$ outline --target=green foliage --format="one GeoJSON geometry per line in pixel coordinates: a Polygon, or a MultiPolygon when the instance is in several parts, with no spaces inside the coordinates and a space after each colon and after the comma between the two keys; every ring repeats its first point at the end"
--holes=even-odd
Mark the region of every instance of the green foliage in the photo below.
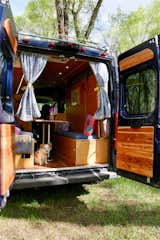
{"type": "MultiPolygon", "coordinates": [[[[57,13],[56,12],[55,0],[30,0],[27,5],[23,15],[21,16],[15,17],[17,28],[19,32],[23,32],[28,33],[42,35],[48,37],[56,37],[60,34],[57,32],[61,30],[58,29],[57,13]]],[[[98,18],[95,12],[95,19],[91,17],[95,10],[99,11],[99,7],[96,7],[96,4],[102,0],[62,0],[62,11],[63,15],[61,20],[64,21],[64,30],[68,29],[64,33],[70,36],[78,39],[83,41],[87,31],[93,29],[95,21],[98,18]],[[68,21],[65,25],[64,15],[68,17],[68,21]],[[64,13],[64,9],[67,11],[64,13]]],[[[89,38],[90,32],[87,35],[87,39],[89,38]]],[[[63,28],[62,31],[63,33],[63,28]]]]}
{"type": "Polygon", "coordinates": [[[152,69],[148,69],[143,71],[134,73],[128,77],[126,79],[126,109],[129,114],[139,114],[148,113],[153,111],[155,107],[155,99],[156,79],[156,74],[154,70],[152,69]]]}
{"type": "Polygon", "coordinates": [[[110,28],[107,35],[110,39],[112,48],[117,50],[117,54],[118,54],[128,49],[133,47],[146,40],[155,36],[155,35],[160,33],[160,0],[154,0],[151,4],[145,7],[140,7],[136,10],[132,12],[129,14],[125,14],[121,9],[117,9],[117,13],[116,14],[111,16],[110,19],[110,28]]]}
{"type": "Polygon", "coordinates": [[[54,2],[53,0],[49,1],[43,0],[30,0],[26,8],[23,16],[17,17],[15,18],[18,31],[24,32],[28,32],[34,34],[44,35],[48,37],[50,37],[54,35],[57,29],[56,18],[55,7],[54,2]]]}

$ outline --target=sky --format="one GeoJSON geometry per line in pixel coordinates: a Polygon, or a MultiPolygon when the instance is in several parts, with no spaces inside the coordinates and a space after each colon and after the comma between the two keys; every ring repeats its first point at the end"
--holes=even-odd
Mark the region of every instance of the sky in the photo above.
{"type": "MultiPolygon", "coordinates": [[[[134,10],[138,7],[140,6],[144,6],[152,2],[152,0],[104,0],[102,9],[103,13],[111,14],[115,12],[118,7],[119,7],[126,12],[130,12],[134,10]]],[[[10,0],[11,7],[14,15],[21,15],[23,12],[25,7],[29,1],[30,0],[10,0]]]]}
{"type": "MultiPolygon", "coordinates": [[[[145,6],[153,2],[151,1],[153,0],[103,0],[103,3],[100,10],[99,14],[99,18],[100,20],[98,24],[98,21],[93,30],[91,36],[92,40],[96,42],[101,42],[103,41],[103,37],[101,33],[101,30],[97,30],[103,28],[103,31],[107,31],[109,27],[108,22],[108,16],[112,14],[116,13],[117,8],[121,8],[124,12],[128,13],[135,10],[136,9],[141,6],[145,6]]],[[[11,8],[14,16],[22,15],[25,8],[27,4],[30,0],[10,0],[11,8]]]]}

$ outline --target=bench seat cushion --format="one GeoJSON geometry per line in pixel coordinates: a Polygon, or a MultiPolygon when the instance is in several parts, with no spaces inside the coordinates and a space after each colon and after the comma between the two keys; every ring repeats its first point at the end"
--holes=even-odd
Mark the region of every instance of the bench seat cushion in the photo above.
{"type": "MultiPolygon", "coordinates": [[[[75,139],[88,139],[88,136],[84,135],[83,133],[70,131],[58,131],[60,132],[56,132],[56,134],[67,137],[75,139]]],[[[96,135],[93,135],[92,138],[95,139],[96,139],[96,135]]]]}
{"type": "Polygon", "coordinates": [[[16,153],[32,153],[33,145],[32,147],[33,143],[32,145],[33,134],[29,132],[25,132],[21,131],[21,133],[17,135],[15,135],[15,139],[16,153]]]}

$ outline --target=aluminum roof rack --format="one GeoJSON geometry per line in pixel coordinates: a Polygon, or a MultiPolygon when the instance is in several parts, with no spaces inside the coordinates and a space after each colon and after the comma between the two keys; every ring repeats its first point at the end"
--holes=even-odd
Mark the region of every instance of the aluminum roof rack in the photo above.
{"type": "Polygon", "coordinates": [[[67,39],[62,39],[56,38],[52,37],[54,38],[47,37],[40,35],[29,34],[29,33],[18,32],[18,38],[21,39],[19,38],[24,38],[24,37],[32,39],[39,40],[44,41],[42,40],[49,42],[49,41],[60,42],[66,42],[66,43],[70,42],[74,44],[79,44],[77,45],[83,46],[88,48],[92,48],[97,50],[104,51],[108,52],[109,50],[110,49],[106,46],[102,47],[98,45],[100,44],[98,43],[86,40],[85,42],[77,41],[74,37],[70,37],[67,39]]]}

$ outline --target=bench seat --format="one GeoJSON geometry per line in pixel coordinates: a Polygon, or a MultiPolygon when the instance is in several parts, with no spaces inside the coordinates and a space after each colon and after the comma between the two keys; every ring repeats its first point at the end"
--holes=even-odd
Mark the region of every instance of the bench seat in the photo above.
{"type": "Polygon", "coordinates": [[[65,136],[58,134],[54,134],[53,139],[53,144],[55,151],[55,155],[64,160],[67,165],[71,166],[92,165],[98,163],[102,164],[103,163],[107,163],[109,160],[109,149],[109,138],[91,139],[73,138],[73,136],[81,136],[76,134],[72,135],[72,134],[68,137],[69,136],[65,136]]]}
{"type": "MultiPolygon", "coordinates": [[[[88,139],[88,136],[87,136],[80,132],[68,131],[60,131],[56,132],[56,134],[67,137],[75,139],[88,139]]],[[[94,136],[93,134],[92,139],[96,139],[97,138],[95,134],[94,136]]]]}

